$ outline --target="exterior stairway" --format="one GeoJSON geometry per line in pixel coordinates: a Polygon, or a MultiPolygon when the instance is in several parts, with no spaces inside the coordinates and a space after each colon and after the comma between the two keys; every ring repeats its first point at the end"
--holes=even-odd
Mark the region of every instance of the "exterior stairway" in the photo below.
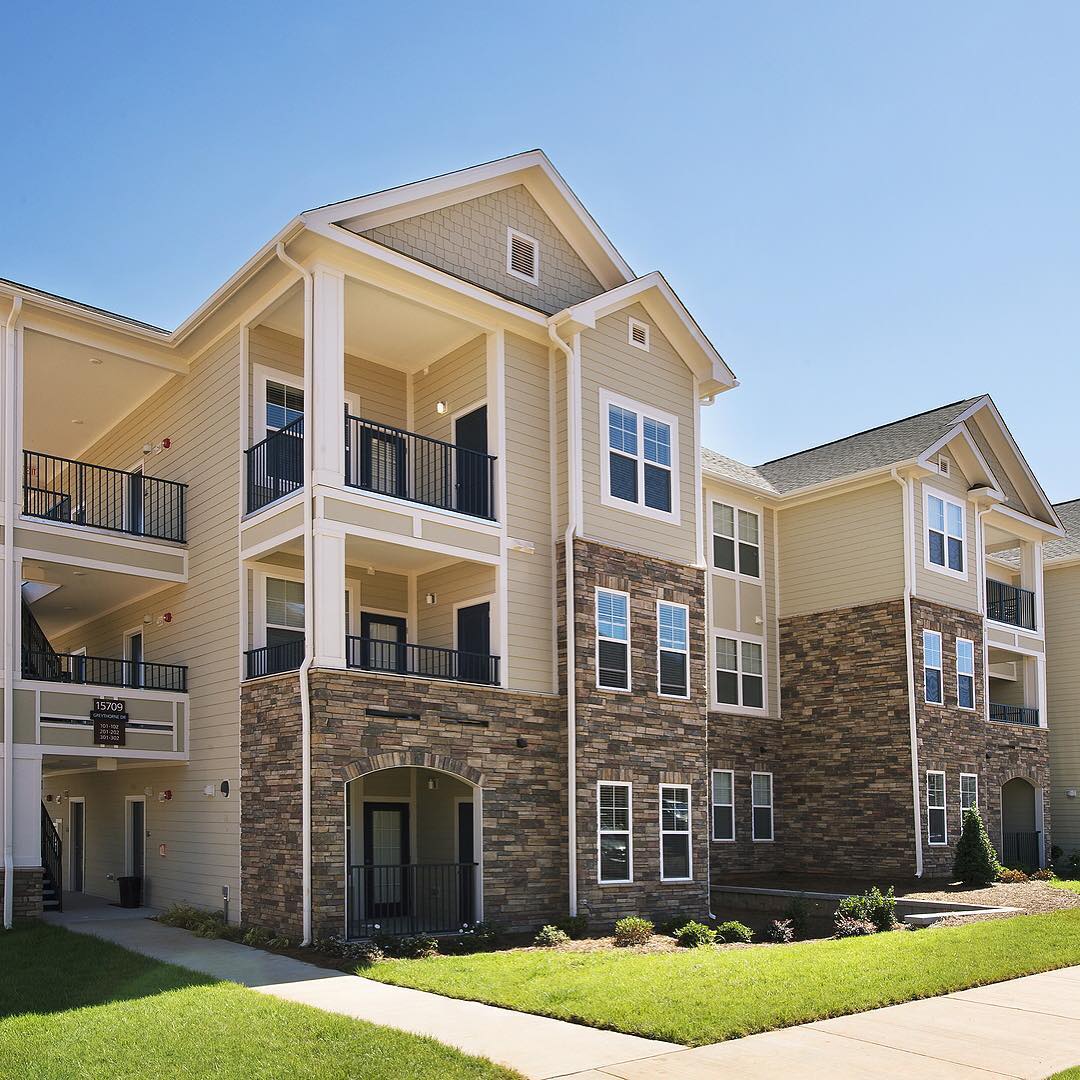
{"type": "Polygon", "coordinates": [[[42,888],[43,910],[50,911],[62,911],[62,852],[61,839],[44,803],[41,804],[41,855],[43,879],[42,888]]]}

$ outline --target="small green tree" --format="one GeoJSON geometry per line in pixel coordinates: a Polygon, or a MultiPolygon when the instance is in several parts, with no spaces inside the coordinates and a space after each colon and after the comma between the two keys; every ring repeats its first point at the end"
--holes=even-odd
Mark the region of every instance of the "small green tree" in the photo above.
{"type": "Polygon", "coordinates": [[[956,848],[954,874],[957,880],[970,885],[985,885],[995,881],[1001,868],[977,807],[971,807],[964,812],[962,832],[956,848]]]}

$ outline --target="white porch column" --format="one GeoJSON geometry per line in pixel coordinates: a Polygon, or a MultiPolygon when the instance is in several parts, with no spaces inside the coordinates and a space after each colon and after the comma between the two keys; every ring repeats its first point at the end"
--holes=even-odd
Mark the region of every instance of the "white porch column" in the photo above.
{"type": "Polygon", "coordinates": [[[308,417],[306,437],[312,440],[312,466],[314,484],[342,485],[344,475],[344,274],[321,265],[313,269],[312,382],[310,401],[305,403],[308,417]]]}
{"type": "Polygon", "coordinates": [[[346,623],[345,614],[345,535],[330,531],[316,523],[314,530],[312,551],[313,563],[312,594],[314,605],[313,616],[313,664],[317,667],[344,668],[346,623]]]}

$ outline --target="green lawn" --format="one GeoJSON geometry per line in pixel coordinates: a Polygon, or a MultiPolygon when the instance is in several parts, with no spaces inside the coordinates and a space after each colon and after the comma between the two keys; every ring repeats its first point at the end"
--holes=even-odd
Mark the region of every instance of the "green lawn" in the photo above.
{"type": "Polygon", "coordinates": [[[234,984],[215,981],[179,967],[158,963],[108,943],[38,924],[0,934],[0,1076],[30,1080],[87,1080],[159,1077],[214,1080],[327,1080],[449,1077],[473,1080],[508,1080],[516,1074],[426,1039],[264,996],[234,984]]]}
{"type": "Polygon", "coordinates": [[[1080,880],[1074,879],[1053,879],[1048,883],[1056,888],[1076,893],[1080,893],[1080,880]]]}
{"type": "Polygon", "coordinates": [[[370,978],[689,1045],[698,1045],[980,985],[1080,963],[1080,914],[1079,910],[910,932],[899,931],[871,937],[806,942],[788,946],[722,950],[702,949],[650,954],[614,949],[588,953],[552,950],[510,951],[411,961],[385,961],[364,974],[370,978]]]}

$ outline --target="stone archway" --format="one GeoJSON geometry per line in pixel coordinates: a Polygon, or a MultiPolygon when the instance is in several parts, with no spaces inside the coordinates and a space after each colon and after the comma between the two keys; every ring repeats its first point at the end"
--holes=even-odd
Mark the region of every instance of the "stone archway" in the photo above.
{"type": "Polygon", "coordinates": [[[1014,776],[1001,785],[1001,859],[1006,866],[1027,871],[1038,869],[1043,863],[1043,847],[1040,824],[1039,790],[1029,778],[1022,776],[1014,776]]]}
{"type": "Polygon", "coordinates": [[[394,768],[410,766],[429,769],[457,776],[477,788],[483,787],[484,776],[482,772],[454,758],[420,751],[394,751],[356,759],[341,769],[340,774],[342,780],[346,782],[356,779],[368,774],[394,768]]]}

